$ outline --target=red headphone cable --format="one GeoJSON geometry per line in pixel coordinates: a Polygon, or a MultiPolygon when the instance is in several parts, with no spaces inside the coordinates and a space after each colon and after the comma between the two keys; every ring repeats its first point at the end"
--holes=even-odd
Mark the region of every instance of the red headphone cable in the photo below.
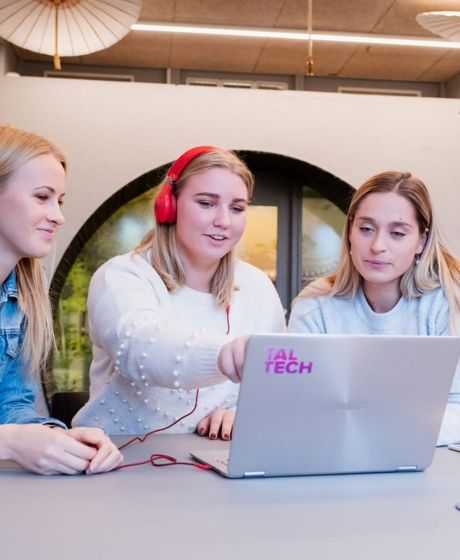
{"type": "MultiPolygon", "coordinates": [[[[154,466],[187,465],[202,469],[207,471],[211,466],[188,462],[181,462],[173,457],[163,454],[152,454],[148,459],[143,461],[120,465],[117,470],[130,467],[138,466],[150,463],[154,466]],[[166,462],[157,462],[162,460],[166,462]]],[[[196,390],[195,402],[192,410],[165,427],[159,428],[151,431],[141,436],[136,436],[124,444],[119,447],[120,451],[137,441],[141,443],[145,442],[146,439],[152,435],[170,428],[187,417],[194,413],[198,405],[199,389],[196,390]]]]}
{"type": "MultiPolygon", "coordinates": [[[[171,456],[163,454],[152,454],[149,458],[143,461],[120,465],[114,470],[119,470],[126,468],[144,465],[149,463],[153,466],[160,467],[166,466],[181,465],[191,466],[203,470],[211,470],[211,466],[202,464],[182,461],[179,461],[175,458],[171,456]]],[[[129,440],[118,448],[120,451],[126,448],[136,442],[144,443],[150,436],[168,429],[172,427],[184,419],[192,415],[197,408],[199,399],[199,389],[196,389],[195,402],[193,408],[187,413],[165,427],[155,429],[141,436],[136,436],[129,440]]],[[[227,336],[230,332],[230,304],[226,308],[227,336]]]]}

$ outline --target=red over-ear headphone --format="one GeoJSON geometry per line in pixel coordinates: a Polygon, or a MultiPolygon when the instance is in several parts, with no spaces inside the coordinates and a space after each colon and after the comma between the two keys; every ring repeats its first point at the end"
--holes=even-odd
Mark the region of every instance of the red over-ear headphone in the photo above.
{"type": "Polygon", "coordinates": [[[160,192],[155,199],[154,208],[154,214],[157,223],[163,223],[172,224],[176,222],[177,212],[177,202],[175,194],[173,192],[174,185],[179,179],[184,168],[193,160],[203,154],[217,150],[212,146],[199,146],[190,149],[181,155],[172,165],[168,171],[164,185],[160,192]]]}

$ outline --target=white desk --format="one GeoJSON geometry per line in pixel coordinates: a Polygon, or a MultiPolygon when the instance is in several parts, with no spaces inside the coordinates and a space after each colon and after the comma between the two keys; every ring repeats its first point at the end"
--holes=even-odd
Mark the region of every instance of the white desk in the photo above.
{"type": "MultiPolygon", "coordinates": [[[[167,560],[183,558],[204,560],[291,559],[325,560],[336,559],[457,559],[460,553],[460,512],[453,507],[460,499],[460,453],[439,449],[432,465],[425,473],[379,474],[240,480],[224,479],[215,473],[182,466],[162,467],[142,466],[97,476],[63,476],[43,477],[20,471],[0,469],[0,559],[5,560],[41,559],[80,560],[156,559],[167,560]]],[[[136,444],[125,451],[126,462],[140,460],[155,452],[164,452],[188,461],[188,449],[200,447],[225,446],[224,442],[212,442],[194,435],[159,435],[142,444],[136,444]]],[[[116,438],[119,443],[127,438],[116,438]]]]}

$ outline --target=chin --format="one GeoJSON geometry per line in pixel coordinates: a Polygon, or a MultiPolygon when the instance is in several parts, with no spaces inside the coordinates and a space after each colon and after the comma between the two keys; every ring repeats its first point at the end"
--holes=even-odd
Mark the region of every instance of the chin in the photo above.
{"type": "Polygon", "coordinates": [[[366,282],[379,285],[383,285],[390,284],[398,280],[398,277],[390,277],[375,275],[376,276],[370,275],[365,276],[367,277],[363,276],[363,277],[366,282]]]}
{"type": "Polygon", "coordinates": [[[31,248],[28,252],[23,255],[23,258],[32,258],[41,259],[46,257],[50,254],[51,248],[51,244],[50,246],[37,248],[31,248]]]}

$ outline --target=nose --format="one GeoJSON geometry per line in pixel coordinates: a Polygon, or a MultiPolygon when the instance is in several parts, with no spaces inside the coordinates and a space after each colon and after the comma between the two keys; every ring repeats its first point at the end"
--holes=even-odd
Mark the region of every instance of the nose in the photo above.
{"type": "Polygon", "coordinates": [[[377,254],[385,251],[386,249],[386,244],[383,233],[377,233],[373,238],[371,245],[371,249],[373,253],[377,254]]]}
{"type": "Polygon", "coordinates": [[[221,227],[228,227],[230,224],[230,210],[227,206],[223,205],[217,205],[214,217],[214,225],[221,227]]]}
{"type": "Polygon", "coordinates": [[[63,224],[65,221],[64,215],[62,213],[61,208],[58,202],[54,202],[56,203],[53,203],[52,207],[48,216],[48,220],[54,223],[59,226],[63,224]]]}

